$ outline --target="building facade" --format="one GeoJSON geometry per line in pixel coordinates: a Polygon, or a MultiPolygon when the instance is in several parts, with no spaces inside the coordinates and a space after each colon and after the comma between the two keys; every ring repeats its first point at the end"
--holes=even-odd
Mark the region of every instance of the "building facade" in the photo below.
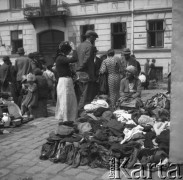
{"type": "Polygon", "coordinates": [[[4,55],[9,55],[13,61],[16,57],[17,48],[22,46],[25,48],[26,54],[37,51],[41,52],[45,57],[48,63],[52,63],[52,60],[60,41],[65,40],[73,41],[77,45],[84,40],[84,34],[89,29],[95,30],[99,36],[95,44],[99,51],[99,55],[105,53],[108,49],[113,48],[115,49],[117,55],[120,55],[122,48],[127,47],[131,49],[140,63],[143,71],[143,66],[147,58],[155,58],[157,66],[163,66],[163,73],[167,73],[170,71],[171,55],[172,33],[172,0],[67,0],[63,1],[59,0],[0,0],[0,58],[4,55]]]}

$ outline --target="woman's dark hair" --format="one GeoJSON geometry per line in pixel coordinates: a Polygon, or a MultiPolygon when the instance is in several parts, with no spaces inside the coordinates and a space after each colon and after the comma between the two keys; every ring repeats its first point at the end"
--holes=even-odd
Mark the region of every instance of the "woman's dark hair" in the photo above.
{"type": "Polygon", "coordinates": [[[107,55],[105,54],[101,55],[100,58],[101,60],[105,60],[107,57],[107,55]]]}
{"type": "Polygon", "coordinates": [[[29,53],[28,56],[30,59],[34,59],[34,53],[29,53]]]}
{"type": "Polygon", "coordinates": [[[111,49],[107,51],[107,56],[113,57],[115,54],[114,49],[111,49]]]}
{"type": "Polygon", "coordinates": [[[47,69],[52,71],[52,69],[53,65],[49,65],[48,64],[47,69]]]}
{"type": "Polygon", "coordinates": [[[72,47],[71,47],[69,42],[67,41],[63,41],[65,42],[61,42],[59,46],[59,48],[57,52],[57,54],[60,53],[66,54],[72,50],[72,47]]]}
{"type": "Polygon", "coordinates": [[[152,62],[156,62],[156,61],[153,57],[152,62]]]}

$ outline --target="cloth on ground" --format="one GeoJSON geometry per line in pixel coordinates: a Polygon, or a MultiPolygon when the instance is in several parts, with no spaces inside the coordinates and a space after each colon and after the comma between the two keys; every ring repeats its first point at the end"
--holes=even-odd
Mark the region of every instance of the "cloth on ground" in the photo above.
{"type": "Polygon", "coordinates": [[[135,127],[131,130],[127,129],[126,127],[123,132],[125,135],[124,139],[122,140],[120,144],[124,144],[126,142],[131,140],[134,134],[135,135],[137,133],[143,133],[143,127],[139,125],[135,127]]]}
{"type": "Polygon", "coordinates": [[[59,125],[57,129],[57,134],[62,135],[60,136],[65,136],[63,135],[67,136],[73,133],[74,132],[74,128],[64,125],[59,125]]]}
{"type": "Polygon", "coordinates": [[[123,132],[125,124],[118,121],[114,119],[113,119],[106,124],[104,124],[104,127],[108,127],[110,130],[115,136],[122,137],[124,136],[123,132]]]}
{"type": "Polygon", "coordinates": [[[89,122],[85,122],[83,123],[79,123],[78,126],[79,132],[82,134],[86,132],[89,132],[92,128],[90,123],[89,122]]]}
{"type": "Polygon", "coordinates": [[[170,122],[155,122],[155,125],[154,123],[153,128],[157,136],[161,134],[161,132],[162,132],[168,128],[170,127],[170,122]]]}
{"type": "Polygon", "coordinates": [[[155,120],[155,119],[150,117],[146,115],[141,115],[139,119],[138,120],[138,124],[141,125],[152,125],[153,127],[155,120]]]}
{"type": "Polygon", "coordinates": [[[84,110],[88,112],[93,112],[99,108],[102,107],[108,109],[109,107],[108,103],[104,100],[100,99],[96,100],[93,100],[91,103],[84,106],[84,110]]]}

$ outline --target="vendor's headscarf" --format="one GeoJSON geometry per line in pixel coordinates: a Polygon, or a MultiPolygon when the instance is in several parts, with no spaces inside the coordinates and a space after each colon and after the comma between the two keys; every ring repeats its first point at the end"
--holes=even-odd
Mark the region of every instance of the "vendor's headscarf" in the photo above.
{"type": "Polygon", "coordinates": [[[64,54],[69,51],[71,51],[72,47],[71,47],[69,42],[68,41],[64,41],[60,43],[59,46],[59,52],[64,54]]]}
{"type": "Polygon", "coordinates": [[[137,72],[136,67],[135,67],[131,65],[129,66],[127,66],[126,71],[130,72],[131,73],[135,76],[137,72]]]}
{"type": "Polygon", "coordinates": [[[34,81],[36,80],[36,78],[34,74],[30,73],[27,75],[27,82],[34,81]]]}

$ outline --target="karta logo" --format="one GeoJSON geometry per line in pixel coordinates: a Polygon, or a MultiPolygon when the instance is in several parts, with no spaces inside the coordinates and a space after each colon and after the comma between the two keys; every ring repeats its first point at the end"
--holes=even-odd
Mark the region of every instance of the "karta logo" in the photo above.
{"type": "Polygon", "coordinates": [[[162,159],[158,164],[152,163],[148,163],[145,165],[140,164],[142,163],[135,163],[131,169],[129,170],[126,168],[129,160],[130,159],[126,158],[120,164],[120,160],[116,158],[112,158],[110,161],[110,169],[109,178],[112,179],[120,179],[120,176],[124,176],[127,179],[141,179],[139,178],[146,179],[153,179],[152,174],[154,169],[156,169],[156,174],[157,174],[159,179],[182,179],[182,177],[180,174],[180,166],[179,164],[171,163],[167,165],[162,163],[162,159]],[[166,168],[166,172],[165,170],[166,168]]]}

